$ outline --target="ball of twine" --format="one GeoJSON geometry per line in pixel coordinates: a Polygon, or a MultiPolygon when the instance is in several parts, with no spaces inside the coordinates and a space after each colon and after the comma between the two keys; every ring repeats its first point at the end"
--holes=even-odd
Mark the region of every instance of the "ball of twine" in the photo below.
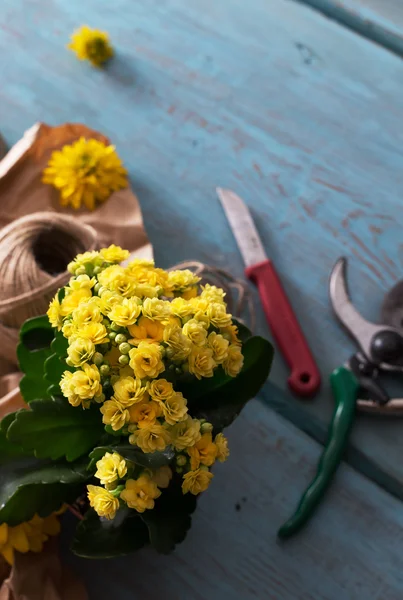
{"type": "Polygon", "coordinates": [[[12,365],[17,365],[16,350],[20,326],[29,318],[45,314],[52,298],[60,287],[66,284],[70,276],[66,269],[68,263],[79,253],[96,249],[98,245],[97,232],[90,226],[84,224],[70,216],[47,212],[40,212],[19,219],[2,229],[0,236],[0,357],[12,365]]]}

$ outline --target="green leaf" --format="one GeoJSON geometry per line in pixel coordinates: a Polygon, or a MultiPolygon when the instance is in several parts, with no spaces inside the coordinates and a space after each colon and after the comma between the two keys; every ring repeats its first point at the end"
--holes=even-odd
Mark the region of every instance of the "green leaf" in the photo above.
{"type": "Polygon", "coordinates": [[[179,478],[172,481],[170,486],[166,489],[162,490],[162,495],[156,500],[154,509],[148,510],[141,514],[141,517],[148,527],[151,545],[159,552],[165,554],[169,553],[174,549],[175,545],[183,541],[191,525],[191,514],[195,511],[197,501],[195,496],[190,494],[183,495],[181,487],[181,481],[179,478]]]}
{"type": "Polygon", "coordinates": [[[36,458],[50,458],[54,460],[64,457],[69,461],[74,461],[94,447],[103,434],[104,430],[98,406],[85,410],[80,407],[73,407],[63,398],[56,398],[51,400],[36,400],[31,402],[30,409],[18,412],[15,419],[11,424],[8,430],[7,436],[9,440],[19,444],[27,451],[34,451],[36,458]]]}
{"type": "Polygon", "coordinates": [[[12,442],[8,440],[4,431],[0,431],[0,465],[1,465],[15,458],[29,455],[21,446],[12,442]]]}
{"type": "Polygon", "coordinates": [[[6,434],[8,429],[11,424],[15,419],[17,414],[20,411],[17,411],[13,413],[10,413],[4,417],[3,418],[0,422],[0,431],[6,434]]]}
{"type": "Polygon", "coordinates": [[[56,331],[54,334],[54,339],[51,345],[51,349],[53,353],[58,354],[59,358],[63,358],[67,356],[68,341],[63,335],[62,331],[56,331]]]}
{"type": "Polygon", "coordinates": [[[30,519],[36,514],[43,517],[48,515],[61,507],[63,503],[74,501],[84,490],[83,485],[88,479],[84,461],[73,464],[68,464],[64,462],[54,463],[39,461],[34,458],[25,458],[8,463],[0,468],[0,523],[5,522],[13,526],[30,519]]]}
{"type": "Polygon", "coordinates": [[[29,350],[33,351],[45,348],[49,348],[54,337],[54,333],[47,316],[43,315],[44,316],[35,317],[25,321],[20,330],[20,342],[29,350]]]}
{"type": "Polygon", "coordinates": [[[44,348],[40,350],[30,351],[24,344],[20,343],[17,348],[17,355],[21,372],[25,374],[20,382],[20,391],[25,401],[29,403],[38,398],[48,398],[47,388],[49,384],[44,377],[44,363],[51,353],[50,348],[44,348]]]}
{"type": "Polygon", "coordinates": [[[269,375],[274,352],[271,344],[262,337],[253,337],[246,341],[242,348],[244,356],[244,366],[240,374],[235,378],[223,381],[207,394],[197,400],[197,404],[193,402],[192,415],[198,418],[204,418],[213,425],[215,433],[220,431],[231,424],[241,411],[245,404],[257,394],[269,375]]]}
{"type": "Polygon", "coordinates": [[[114,445],[104,446],[95,448],[89,455],[91,461],[88,466],[88,470],[95,469],[96,465],[96,462],[102,458],[106,452],[117,452],[124,458],[142,467],[155,469],[171,463],[175,455],[174,451],[170,447],[161,452],[147,453],[142,452],[141,450],[129,444],[118,444],[114,445]]]}
{"type": "Polygon", "coordinates": [[[108,521],[104,519],[100,519],[93,509],[88,510],[83,519],[77,526],[72,546],[72,551],[80,557],[97,559],[114,557],[126,555],[136,551],[148,543],[149,539],[147,527],[146,526],[135,510],[122,508],[118,512],[114,520],[108,521]]]}

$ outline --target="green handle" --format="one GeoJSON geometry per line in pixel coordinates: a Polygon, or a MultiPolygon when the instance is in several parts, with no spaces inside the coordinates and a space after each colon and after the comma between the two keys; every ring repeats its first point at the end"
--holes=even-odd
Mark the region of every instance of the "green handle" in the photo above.
{"type": "Polygon", "coordinates": [[[348,368],[340,367],[333,372],[330,378],[331,385],[335,401],[335,408],[329,430],[327,441],[318,465],[316,475],[302,497],[296,511],[292,517],[282,525],[278,532],[279,538],[288,538],[301,529],[309,519],[318,505],[327,488],[330,484],[334,474],[342,458],[345,447],[354,418],[355,413],[356,401],[359,384],[354,374],[348,368]]]}

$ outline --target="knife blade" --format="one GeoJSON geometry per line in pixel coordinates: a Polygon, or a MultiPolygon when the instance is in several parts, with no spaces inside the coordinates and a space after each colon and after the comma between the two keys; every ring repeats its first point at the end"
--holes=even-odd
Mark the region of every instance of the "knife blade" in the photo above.
{"type": "Polygon", "coordinates": [[[273,263],[267,256],[250,212],[248,208],[240,197],[232,191],[217,187],[217,193],[222,205],[246,266],[245,273],[247,277],[257,285],[264,312],[273,335],[291,371],[288,381],[289,388],[300,397],[311,396],[320,388],[320,373],[304,335],[282,285],[273,263]]]}

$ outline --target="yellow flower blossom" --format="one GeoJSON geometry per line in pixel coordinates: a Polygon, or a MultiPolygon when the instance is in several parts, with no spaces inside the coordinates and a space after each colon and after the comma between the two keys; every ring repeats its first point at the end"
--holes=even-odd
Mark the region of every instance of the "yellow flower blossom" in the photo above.
{"type": "Polygon", "coordinates": [[[112,398],[112,399],[105,401],[101,407],[100,406],[100,411],[103,415],[103,423],[111,426],[114,431],[116,431],[120,429],[127,424],[130,420],[130,415],[128,409],[121,405],[116,399],[112,398]]]}
{"type": "Polygon", "coordinates": [[[180,326],[173,324],[168,324],[164,330],[164,341],[169,347],[169,353],[167,350],[167,355],[171,360],[180,362],[186,360],[190,354],[192,347],[191,341],[184,335],[180,326]]]}
{"type": "Polygon", "coordinates": [[[5,523],[0,524],[0,555],[2,555],[8,564],[12,565],[14,562],[15,551],[23,553],[32,552],[41,552],[43,548],[43,544],[52,536],[57,535],[60,531],[60,524],[56,515],[54,513],[44,518],[35,515],[31,520],[12,527],[5,523]]]}
{"type": "Polygon", "coordinates": [[[82,366],[85,363],[90,361],[95,352],[95,346],[91,340],[87,339],[79,338],[75,338],[69,345],[67,352],[71,363],[73,366],[78,367],[82,366]]]}
{"type": "Polygon", "coordinates": [[[171,313],[176,316],[182,318],[193,315],[194,311],[193,305],[181,297],[176,297],[171,302],[171,313]]]}
{"type": "Polygon", "coordinates": [[[63,395],[67,398],[70,404],[75,407],[82,405],[84,408],[88,408],[90,404],[90,401],[83,401],[81,397],[75,392],[75,383],[73,379],[73,373],[69,371],[65,371],[63,374],[59,384],[63,395]]]}
{"type": "Polygon", "coordinates": [[[189,288],[181,293],[181,297],[186,300],[190,300],[192,298],[196,297],[198,293],[198,289],[195,285],[194,287],[189,288]]]}
{"type": "Polygon", "coordinates": [[[94,345],[105,343],[109,340],[105,326],[101,323],[93,322],[88,323],[82,326],[83,327],[76,328],[76,332],[72,334],[73,339],[77,337],[90,340],[94,345]]]}
{"type": "Polygon", "coordinates": [[[189,492],[194,495],[197,495],[204,491],[209,487],[213,474],[207,470],[202,469],[198,468],[198,469],[190,471],[184,475],[183,479],[182,488],[183,493],[185,494],[189,492]]]}
{"type": "Polygon", "coordinates": [[[178,422],[185,420],[187,417],[188,408],[187,407],[187,403],[183,396],[181,392],[176,392],[171,396],[164,401],[160,403],[161,409],[166,422],[170,425],[173,425],[178,422]]]}
{"type": "Polygon", "coordinates": [[[174,291],[182,293],[186,291],[189,288],[197,285],[200,281],[200,277],[199,277],[189,270],[173,270],[168,273],[168,281],[169,285],[174,291]]]}
{"type": "Polygon", "coordinates": [[[100,255],[105,261],[115,263],[119,263],[127,259],[130,254],[128,250],[124,250],[119,246],[112,244],[108,248],[104,248],[100,250],[100,255]]]}
{"type": "Polygon", "coordinates": [[[241,342],[239,338],[238,337],[238,328],[236,325],[232,324],[224,328],[221,328],[221,333],[225,338],[229,340],[230,344],[233,344],[241,346],[241,342]]]}
{"type": "Polygon", "coordinates": [[[127,467],[125,459],[116,452],[110,453],[106,452],[102,458],[96,463],[97,469],[95,477],[99,479],[102,485],[112,484],[119,479],[123,478],[127,472],[127,467]]]}
{"type": "Polygon", "coordinates": [[[147,386],[143,386],[141,380],[138,378],[134,378],[131,376],[121,377],[121,378],[113,384],[114,394],[115,398],[122,406],[126,408],[143,401],[146,397],[147,390],[147,386]]]}
{"type": "Polygon", "coordinates": [[[211,466],[215,461],[217,454],[217,448],[216,444],[212,441],[212,437],[211,433],[206,433],[202,435],[202,436],[194,446],[187,448],[187,452],[191,459],[191,469],[195,470],[199,468],[200,464],[207,466],[211,466]]]}
{"type": "Polygon", "coordinates": [[[216,363],[220,364],[227,358],[228,354],[229,341],[222,336],[222,335],[215,332],[211,332],[208,336],[208,346],[212,349],[213,353],[213,357],[216,363]]]}
{"type": "Polygon", "coordinates": [[[199,379],[203,377],[208,378],[213,376],[213,372],[216,364],[213,358],[213,353],[212,349],[207,347],[201,348],[194,346],[189,356],[189,372],[194,375],[199,379]]]}
{"type": "Polygon", "coordinates": [[[127,268],[130,270],[134,271],[134,272],[139,269],[153,269],[155,264],[154,260],[145,259],[141,258],[135,258],[134,260],[129,263],[127,268]]]}
{"type": "Polygon", "coordinates": [[[78,60],[88,60],[94,67],[100,67],[113,56],[113,49],[109,41],[109,37],[106,32],[96,29],[90,29],[87,25],[83,25],[72,34],[71,41],[68,46],[77,56],[78,60]]]}
{"type": "Polygon", "coordinates": [[[121,492],[120,497],[127,504],[129,508],[135,509],[137,512],[142,513],[146,510],[150,510],[154,508],[154,502],[161,494],[161,493],[156,484],[147,473],[143,473],[137,480],[130,479],[126,481],[125,489],[121,492]]]}
{"type": "Polygon", "coordinates": [[[130,334],[134,338],[127,340],[133,345],[137,346],[142,341],[153,343],[160,342],[163,338],[164,326],[158,321],[150,319],[142,315],[136,324],[127,326],[130,334]]]}
{"type": "Polygon", "coordinates": [[[74,393],[83,400],[88,400],[102,393],[102,387],[100,383],[100,374],[98,369],[95,365],[83,364],[82,369],[75,371],[72,375],[71,384],[74,388],[74,393]]]}
{"type": "Polygon", "coordinates": [[[220,303],[224,304],[225,300],[224,299],[226,294],[225,294],[224,290],[213,285],[207,284],[204,286],[202,286],[202,292],[200,296],[202,299],[206,300],[210,303],[220,303]]]}
{"type": "Polygon", "coordinates": [[[156,379],[150,383],[149,392],[153,400],[160,402],[163,402],[170,398],[174,394],[174,390],[171,382],[170,382],[165,379],[156,379]]]}
{"type": "Polygon", "coordinates": [[[173,475],[172,470],[168,465],[164,465],[153,471],[149,470],[151,479],[155,482],[158,487],[162,489],[166,489],[169,485],[173,475]]]}
{"type": "Polygon", "coordinates": [[[64,316],[70,315],[81,303],[86,301],[93,296],[92,295],[91,291],[88,287],[84,287],[77,290],[75,290],[67,294],[62,301],[61,306],[61,314],[64,316]]]}
{"type": "Polygon", "coordinates": [[[171,438],[167,429],[157,423],[149,427],[137,429],[129,438],[129,443],[137,445],[144,453],[152,453],[156,451],[163,451],[171,443],[171,438]]]}
{"type": "Polygon", "coordinates": [[[159,404],[153,401],[146,401],[148,402],[143,402],[132,405],[129,409],[130,418],[130,422],[136,424],[140,428],[148,428],[152,426],[156,423],[157,418],[161,413],[161,409],[159,404]]]}
{"type": "Polygon", "coordinates": [[[228,353],[227,357],[222,364],[226,374],[232,377],[236,377],[242,369],[244,360],[241,350],[239,346],[235,344],[231,344],[228,349],[228,353]]]}
{"type": "Polygon", "coordinates": [[[74,277],[69,280],[69,285],[65,287],[68,292],[72,291],[76,291],[85,288],[91,289],[96,285],[96,280],[94,277],[90,278],[87,274],[81,274],[76,277],[74,277]]]}
{"type": "Polygon", "coordinates": [[[106,489],[102,487],[91,485],[87,485],[89,503],[99,516],[111,520],[114,518],[119,508],[119,499],[106,489]]]}
{"type": "Polygon", "coordinates": [[[90,323],[100,323],[103,318],[100,308],[100,299],[96,297],[92,297],[87,301],[81,303],[78,307],[73,310],[72,315],[72,319],[76,327],[81,327],[90,323]]]}
{"type": "Polygon", "coordinates": [[[61,308],[61,305],[58,299],[57,293],[50,303],[47,313],[48,318],[50,323],[52,327],[57,328],[59,332],[62,328],[63,322],[63,316],[64,318],[63,312],[61,308]]]}
{"type": "Polygon", "coordinates": [[[228,457],[230,453],[228,447],[228,441],[226,437],[221,433],[220,433],[216,435],[214,442],[217,448],[217,457],[216,457],[219,462],[224,462],[228,457]]]}
{"type": "Polygon", "coordinates": [[[119,294],[124,297],[130,297],[136,295],[136,282],[132,275],[123,267],[119,265],[112,265],[99,273],[98,278],[98,282],[104,287],[111,291],[119,294]]]}
{"type": "Polygon", "coordinates": [[[205,346],[207,337],[207,331],[203,323],[195,319],[191,319],[187,321],[183,327],[183,332],[191,341],[194,345],[199,346],[205,346]]]}
{"type": "Polygon", "coordinates": [[[171,311],[170,302],[158,299],[159,298],[146,298],[143,303],[142,312],[144,316],[151,320],[161,321],[165,321],[169,316],[171,311]]]}
{"type": "Polygon", "coordinates": [[[140,297],[147,298],[155,298],[160,295],[161,288],[158,286],[153,286],[147,283],[136,283],[134,290],[134,294],[140,297]]]}
{"type": "Polygon", "coordinates": [[[114,306],[122,301],[122,297],[118,293],[105,289],[102,293],[99,300],[99,306],[102,314],[106,316],[108,315],[114,306]]]}
{"type": "Polygon", "coordinates": [[[99,260],[99,251],[89,251],[84,253],[77,255],[74,260],[69,263],[67,267],[68,272],[74,274],[78,268],[85,268],[88,266],[94,266],[99,260]]]}
{"type": "Polygon", "coordinates": [[[149,377],[150,378],[155,378],[166,369],[162,360],[161,351],[161,347],[155,344],[146,342],[140,342],[137,348],[132,348],[129,353],[130,361],[130,366],[133,370],[135,376],[141,379],[149,377]]]}
{"type": "Polygon", "coordinates": [[[206,314],[210,321],[212,325],[218,328],[226,327],[232,324],[232,315],[227,313],[225,304],[217,303],[210,303],[206,311],[206,314]]]}
{"type": "Polygon", "coordinates": [[[114,322],[118,325],[122,327],[126,327],[134,324],[141,312],[140,299],[136,297],[130,298],[125,298],[119,303],[114,304],[108,316],[110,320],[114,322]]]}
{"type": "Polygon", "coordinates": [[[199,441],[201,437],[200,430],[200,421],[199,421],[188,416],[186,420],[178,423],[173,426],[170,431],[171,437],[171,442],[175,449],[180,451],[192,446],[199,441]]]}
{"type": "Polygon", "coordinates": [[[79,209],[83,203],[88,210],[94,210],[97,203],[105,202],[113,192],[128,187],[127,172],[123,167],[120,159],[112,145],[107,146],[102,142],[95,139],[87,139],[83,137],[70,145],[65,145],[62,149],[53,152],[47,166],[43,172],[42,182],[54,186],[60,193],[60,204],[64,207],[71,205],[73,209],[79,209]]]}

